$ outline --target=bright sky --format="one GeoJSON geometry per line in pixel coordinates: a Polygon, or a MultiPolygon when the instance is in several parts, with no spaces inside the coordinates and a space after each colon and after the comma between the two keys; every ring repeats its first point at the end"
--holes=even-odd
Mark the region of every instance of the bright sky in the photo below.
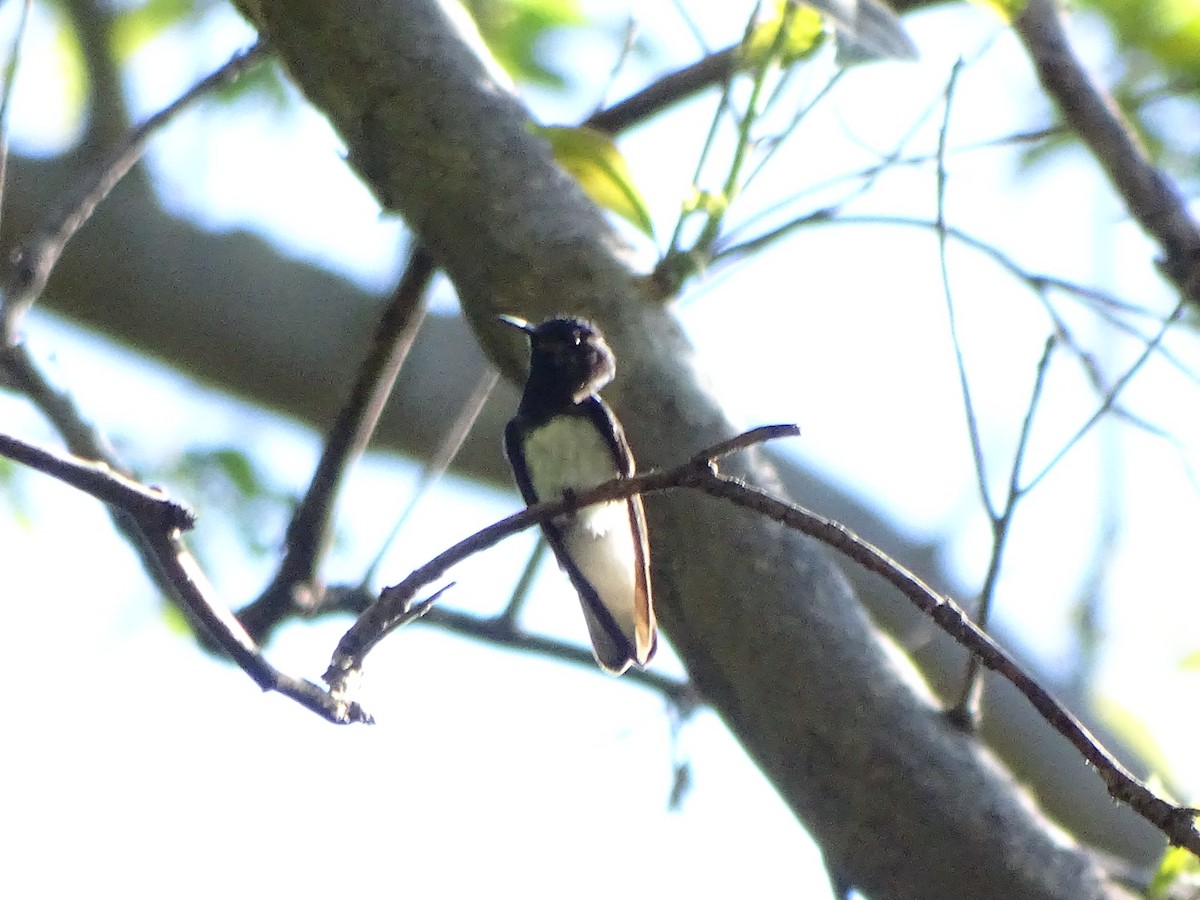
{"type": "MultiPolygon", "coordinates": [[[[20,477],[12,493],[16,515],[0,515],[6,608],[0,655],[15,675],[8,778],[1,789],[0,896],[63,897],[113,885],[127,897],[278,896],[466,896],[513,884],[529,897],[608,896],[632,883],[664,895],[829,896],[816,849],[713,714],[698,714],[672,743],[671,723],[655,694],[582,670],[479,646],[426,628],[393,636],[372,655],[366,676],[375,728],[334,729],[277,697],[262,697],[242,674],[203,656],[165,620],[155,595],[96,504],[40,477],[20,477]],[[678,813],[667,810],[674,756],[690,760],[694,787],[678,813]]],[[[932,234],[880,227],[811,229],[740,270],[713,273],[678,308],[720,392],[741,424],[799,421],[798,455],[878,506],[916,536],[940,540],[965,585],[978,585],[988,558],[988,527],[978,507],[932,234]]],[[[1094,563],[1098,532],[1119,523],[1103,606],[1104,650],[1098,690],[1108,701],[1138,712],[1166,750],[1180,784],[1197,791],[1194,718],[1177,713],[1197,685],[1177,664],[1200,643],[1189,554],[1200,527],[1198,488],[1186,469],[1200,457],[1195,382],[1154,360],[1128,389],[1129,405],[1179,439],[1181,449],[1126,425],[1097,428],[1021,507],[998,597],[999,615],[1051,668],[1073,668],[1072,602],[1094,563]]],[[[175,207],[215,227],[260,226],[294,254],[319,260],[383,290],[395,272],[399,230],[339,162],[337,139],[314,113],[245,105],[236,116],[217,108],[189,115],[154,142],[155,173],[175,207]]],[[[805,182],[869,163],[932,108],[911,149],[933,149],[949,70],[960,53],[967,61],[951,111],[950,146],[959,148],[1043,123],[1036,93],[1015,44],[984,11],[962,6],[908,20],[923,61],[855,70],[779,155],[774,173],[746,193],[747,209],[779,197],[802,171],[805,182]]],[[[1005,150],[954,154],[947,199],[950,221],[974,235],[994,239],[1026,268],[1095,284],[1159,311],[1172,302],[1152,271],[1153,249],[1126,220],[1086,160],[1073,152],[1021,173],[1005,150]]],[[[252,448],[280,490],[300,492],[318,450],[318,436],[215,395],[41,314],[27,328],[33,346],[88,413],[132,452],[153,459],[189,446],[252,448]],[[145,409],[155,408],[156,435],[143,435],[145,409]]],[[[1038,301],[1015,280],[973,252],[953,251],[950,278],[993,482],[1003,483],[1047,327],[1038,301]]],[[[211,47],[168,35],[135,58],[131,83],[140,114],[159,108],[249,40],[249,31],[221,7],[205,19],[211,47]]],[[[355,476],[342,506],[354,520],[329,577],[354,578],[377,550],[416,473],[404,462],[370,459],[355,476]]],[[[391,578],[517,506],[517,497],[451,481],[429,501],[384,570],[391,578]]],[[[621,141],[662,232],[691,179],[677,149],[699,147],[711,106],[671,112],[671,146],[650,126],[621,141]]],[[[1066,356],[1052,372],[1030,450],[1031,472],[1045,463],[1096,404],[1066,356]]],[[[19,149],[62,141],[46,109],[70,108],[48,54],[29,50],[13,119],[19,149]]],[[[527,535],[457,570],[453,604],[482,611],[502,606],[533,541],[527,535]]],[[[269,652],[286,671],[318,677],[346,621],[288,628],[269,652]]],[[[933,176],[927,167],[890,174],[856,211],[932,217],[933,176]]],[[[548,571],[529,611],[531,628],[586,640],[567,582],[548,571]]],[[[237,537],[209,536],[217,586],[232,600],[253,596],[269,564],[236,553],[237,537]]],[[[1138,354],[1135,342],[1103,335],[1067,301],[1058,304],[1113,378],[1138,354]]],[[[666,58],[684,62],[696,53],[666,0],[638,6],[666,58]]],[[[52,445],[52,435],[23,404],[0,395],[3,430],[52,445]]],[[[608,72],[612,47],[575,40],[557,52],[608,72]]],[[[570,121],[589,108],[536,94],[535,109],[543,121],[570,121]]],[[[1167,342],[1182,360],[1198,359],[1195,336],[1174,333],[1167,342]]],[[[621,96],[648,75],[635,63],[609,95],[621,96]]],[[[706,20],[715,46],[742,25],[706,20]]],[[[1099,61],[1104,45],[1092,30],[1084,42],[1099,61]]],[[[10,30],[15,4],[5,5],[0,23],[10,30]]]]}

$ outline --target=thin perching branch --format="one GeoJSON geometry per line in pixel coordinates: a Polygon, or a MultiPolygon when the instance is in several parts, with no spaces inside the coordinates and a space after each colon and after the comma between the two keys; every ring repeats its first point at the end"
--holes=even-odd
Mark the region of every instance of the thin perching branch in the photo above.
{"type": "Polygon", "coordinates": [[[429,613],[445,588],[418,602],[415,595],[460,561],[524,529],[595,504],[663,490],[692,489],[752,511],[823,542],[892,584],[951,637],[1016,687],[1054,729],[1064,736],[1097,771],[1113,798],[1128,805],[1163,832],[1174,845],[1185,847],[1200,857],[1200,834],[1193,820],[1198,811],[1166,801],[1141,782],[1104,747],[1069,710],[1063,706],[984,631],[977,627],[957,604],[933,590],[919,578],[841,524],[774,497],[739,480],[719,475],[715,461],[730,452],[775,438],[798,435],[799,429],[792,424],[759,428],[705,450],[675,468],[615,479],[593,489],[529,507],[478,531],[412,572],[406,579],[384,591],[343,636],[323,677],[333,696],[345,698],[359,675],[366,656],[390,632],[429,613]]]}
{"type": "MultiPolygon", "coordinates": [[[[454,609],[426,604],[424,615],[412,623],[442,629],[454,635],[581,667],[595,673],[597,669],[592,652],[578,644],[528,632],[520,628],[508,608],[493,616],[481,616],[454,609]]],[[[696,689],[690,682],[672,678],[652,669],[643,670],[632,668],[620,678],[624,684],[645,687],[657,692],[673,707],[684,709],[693,708],[701,702],[696,689]]],[[[314,612],[314,616],[348,613],[360,616],[377,598],[361,585],[330,585],[319,609],[314,612]]]]}
{"type": "MultiPolygon", "coordinates": [[[[986,573],[977,604],[976,623],[981,629],[986,630],[1016,507],[1031,487],[1021,485],[1021,475],[1034,419],[1040,404],[1052,354],[1057,344],[1057,336],[1051,335],[1047,340],[1036,368],[1034,385],[1021,427],[1011,466],[1007,493],[1003,509],[997,513],[989,511],[992,539],[992,548],[986,573]]],[[[974,654],[969,657],[962,691],[957,701],[947,712],[947,717],[961,727],[974,731],[978,730],[981,719],[982,675],[980,658],[974,654]]]]}
{"type": "Polygon", "coordinates": [[[46,474],[100,500],[110,506],[122,510],[144,523],[158,523],[162,529],[190,530],[194,526],[195,518],[191,510],[166,496],[161,490],[146,486],[103,463],[58,454],[5,434],[0,434],[0,455],[46,474]]]}
{"type": "Polygon", "coordinates": [[[102,464],[61,456],[7,436],[0,436],[0,454],[40,470],[124,513],[127,530],[133,530],[138,546],[148,555],[176,600],[219,646],[262,690],[279,692],[334,723],[367,722],[372,720],[360,704],[332,695],[314,683],[289,676],[272,666],[226,606],[221,603],[194,557],[182,542],[181,531],[192,526],[192,513],[158,492],[102,464]]]}
{"type": "Polygon", "coordinates": [[[696,479],[698,470],[705,470],[718,459],[746,446],[775,438],[798,435],[799,429],[792,424],[759,428],[710,448],[675,469],[613,480],[593,489],[554,501],[536,504],[476,532],[421,566],[399,583],[383,590],[378,599],[358,619],[339,642],[324,678],[334,694],[345,690],[349,679],[360,669],[366,656],[386,635],[429,610],[430,600],[415,602],[417,592],[442,576],[450,567],[524,529],[594,503],[690,485],[696,479]]]}

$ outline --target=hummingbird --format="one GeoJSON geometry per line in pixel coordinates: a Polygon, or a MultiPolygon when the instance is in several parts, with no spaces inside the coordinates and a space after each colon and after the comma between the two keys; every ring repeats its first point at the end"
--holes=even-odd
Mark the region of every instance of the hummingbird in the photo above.
{"type": "MultiPolygon", "coordinates": [[[[615,478],[632,476],[636,466],[620,423],[597,392],[615,377],[615,357],[597,327],[584,319],[564,316],[551,318],[536,326],[518,318],[501,314],[498,320],[525,333],[530,341],[530,370],[516,415],[505,428],[505,452],[527,505],[591,488],[615,478]]],[[[640,495],[594,505],[543,523],[541,528],[559,563],[578,592],[596,660],[603,670],[618,676],[633,665],[643,668],[655,653],[657,638],[649,575],[649,555],[644,513],[640,495]]]]}

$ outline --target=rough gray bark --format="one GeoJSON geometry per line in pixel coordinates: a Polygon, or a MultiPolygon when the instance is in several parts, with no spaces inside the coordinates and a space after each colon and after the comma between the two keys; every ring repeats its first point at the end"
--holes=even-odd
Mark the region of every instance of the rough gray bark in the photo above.
{"type": "MultiPolygon", "coordinates": [[[[662,622],[699,686],[820,842],[834,868],[873,897],[1081,898],[1119,896],[1086,855],[1055,832],[1001,766],[974,740],[950,729],[901,663],[882,644],[839,570],[813,544],[715,502],[682,495],[648,503],[654,538],[654,575],[662,622]]],[[[545,145],[526,131],[523,111],[483,70],[431,0],[397,3],[264,0],[241,5],[270,39],[309,98],[329,115],[350,149],[351,160],[387,206],[402,213],[433,249],[451,277],[483,343],[510,376],[519,371],[517,342],[503,342],[489,318],[502,309],[535,318],[566,309],[596,317],[622,360],[621,376],[609,394],[644,465],[669,462],[730,433],[669,313],[645,300],[604,220],[552,161],[545,145]]],[[[777,488],[775,469],[757,457],[746,474],[757,483],[777,488]]]]}

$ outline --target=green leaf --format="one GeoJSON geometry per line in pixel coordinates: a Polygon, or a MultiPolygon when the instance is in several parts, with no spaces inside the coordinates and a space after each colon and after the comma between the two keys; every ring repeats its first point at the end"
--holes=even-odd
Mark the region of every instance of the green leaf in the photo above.
{"type": "Polygon", "coordinates": [[[1165,900],[1177,896],[1194,896],[1196,890],[1200,885],[1200,861],[1191,851],[1181,847],[1168,847],[1162,858],[1151,882],[1147,896],[1148,900],[1165,900]],[[1186,887],[1190,890],[1179,890],[1186,887]]]}
{"type": "Polygon", "coordinates": [[[118,60],[127,60],[147,43],[157,37],[167,29],[186,20],[195,10],[195,0],[147,0],[139,5],[121,10],[114,18],[111,42],[113,52],[118,60]]]}
{"type": "Polygon", "coordinates": [[[581,25],[586,21],[577,0],[464,0],[463,4],[475,21],[481,35],[495,58],[515,80],[558,88],[564,87],[567,81],[561,73],[545,65],[539,57],[538,48],[544,37],[554,29],[581,25]]]}
{"type": "Polygon", "coordinates": [[[653,223],[624,158],[609,135],[597,130],[585,127],[556,127],[535,125],[532,129],[550,143],[557,161],[574,176],[592,200],[602,207],[619,215],[653,239],[653,223]]]}
{"type": "Polygon", "coordinates": [[[1200,5],[1194,0],[1084,0],[1084,4],[1100,12],[1112,24],[1120,44],[1144,51],[1169,68],[1188,75],[1193,82],[1200,76],[1200,5]]]}
{"type": "Polygon", "coordinates": [[[824,35],[824,25],[821,15],[809,6],[796,7],[783,0],[776,0],[773,14],[754,28],[741,51],[743,66],[758,67],[766,64],[773,59],[781,66],[787,67],[810,55],[822,42],[824,35]],[[786,27],[782,35],[780,30],[786,27]]]}
{"type": "Polygon", "coordinates": [[[684,215],[689,215],[700,212],[710,216],[723,216],[729,206],[729,199],[723,192],[702,190],[697,187],[693,186],[691,195],[685,199],[682,210],[684,215]]]}
{"type": "Polygon", "coordinates": [[[266,495],[269,491],[254,462],[249,456],[240,450],[229,448],[222,448],[208,454],[208,461],[222,472],[239,493],[246,497],[266,495]]]}
{"type": "Polygon", "coordinates": [[[1029,0],[972,0],[975,4],[991,10],[997,14],[1005,21],[1010,23],[1021,14],[1029,0]]]}

